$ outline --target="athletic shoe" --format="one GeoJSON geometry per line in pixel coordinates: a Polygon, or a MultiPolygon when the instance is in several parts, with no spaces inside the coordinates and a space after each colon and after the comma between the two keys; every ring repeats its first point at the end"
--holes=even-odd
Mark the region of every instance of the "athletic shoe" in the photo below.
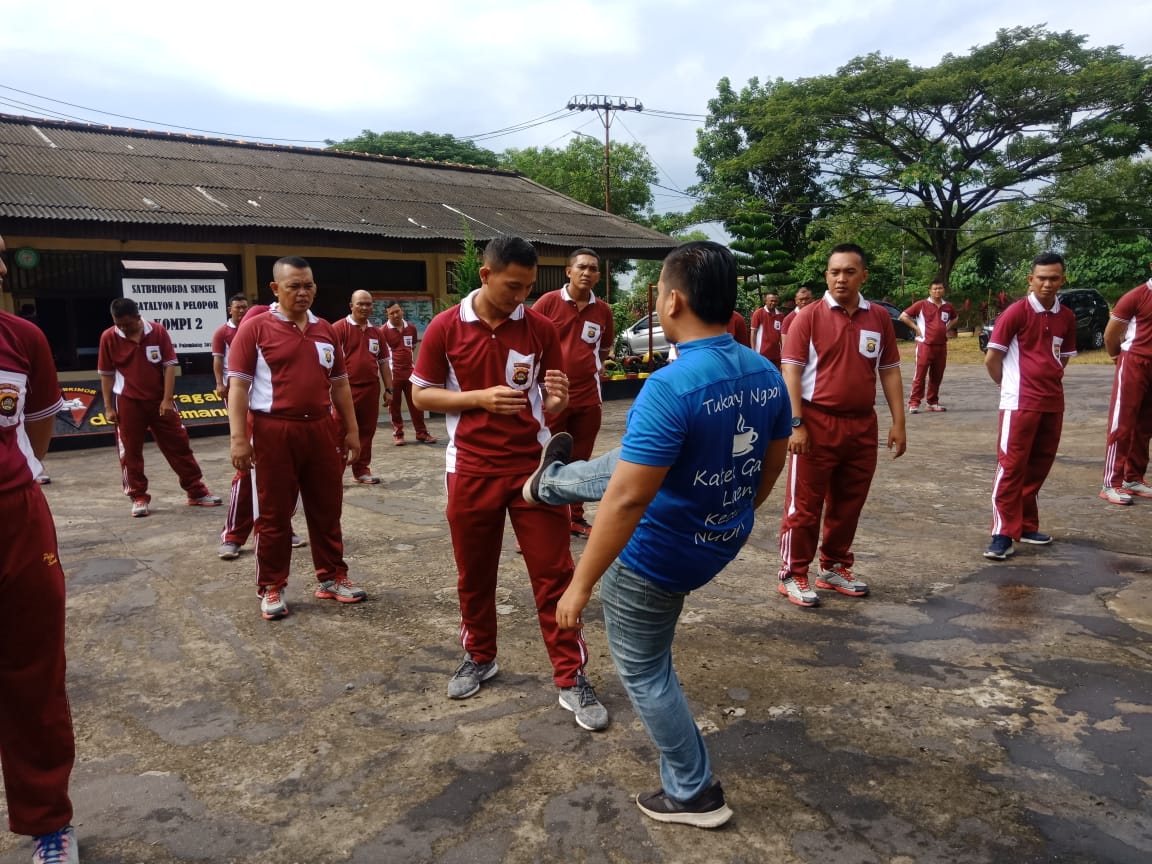
{"type": "Polygon", "coordinates": [[[241,545],[233,542],[226,542],[220,545],[218,552],[218,558],[225,560],[232,560],[237,559],[240,553],[241,545]]]}
{"type": "Polygon", "coordinates": [[[316,599],[334,599],[342,603],[357,603],[366,599],[367,595],[365,590],[353,584],[344,573],[332,579],[320,582],[315,592],[316,599]]]}
{"type": "Polygon", "coordinates": [[[804,607],[811,607],[819,605],[819,599],[815,592],[811,589],[807,575],[801,576],[791,575],[779,581],[778,588],[779,593],[784,596],[792,603],[804,607]]]}
{"type": "Polygon", "coordinates": [[[51,483],[51,477],[45,472],[43,472],[36,477],[36,482],[41,485],[47,485],[51,483]]]}
{"type": "Polygon", "coordinates": [[[564,708],[574,713],[576,724],[585,730],[596,731],[606,728],[609,722],[609,716],[606,708],[598,701],[594,689],[583,674],[578,674],[574,686],[560,689],[559,704],[564,708]]]}
{"type": "Polygon", "coordinates": [[[939,413],[946,412],[947,409],[943,406],[938,404],[928,404],[928,412],[935,412],[939,413]]]}
{"type": "Polygon", "coordinates": [[[51,833],[38,836],[34,838],[34,852],[32,864],[79,864],[78,844],[73,826],[69,825],[63,828],[51,833]]]}
{"type": "MultiPolygon", "coordinates": [[[[1125,492],[1142,497],[1152,498],[1152,488],[1146,484],[1142,481],[1128,481],[1123,483],[1122,488],[1125,492]]],[[[43,480],[40,482],[48,482],[43,480]]]]}
{"type": "Polygon", "coordinates": [[[307,538],[297,534],[293,533],[291,537],[291,548],[300,548],[306,546],[308,542],[307,538]]]}
{"type": "Polygon", "coordinates": [[[189,506],[212,507],[221,506],[222,500],[220,497],[209,494],[196,498],[189,498],[187,502],[189,506]]]}
{"type": "Polygon", "coordinates": [[[983,554],[985,558],[992,560],[1005,560],[1014,554],[1013,542],[1011,538],[1005,535],[996,534],[992,536],[990,545],[983,554]]]}
{"type": "Polygon", "coordinates": [[[1036,531],[1034,532],[1025,532],[1021,534],[1020,541],[1027,544],[1036,545],[1049,545],[1053,540],[1052,536],[1041,532],[1036,531]]]}
{"type": "Polygon", "coordinates": [[[377,485],[381,483],[381,479],[369,474],[364,474],[355,478],[355,483],[366,485],[377,485]]]}
{"type": "Polygon", "coordinates": [[[571,521],[570,526],[570,531],[571,535],[579,537],[586,538],[590,535],[592,528],[591,524],[585,519],[581,518],[571,521]]]}
{"type": "Polygon", "coordinates": [[[405,446],[405,440],[403,436],[394,436],[394,446],[405,446]]]}
{"type": "Polygon", "coordinates": [[[722,826],[731,818],[732,812],[725,802],[722,787],[718,781],[689,801],[679,802],[667,796],[663,789],[652,793],[641,793],[636,799],[638,807],[644,814],[657,821],[684,824],[702,828],[714,828],[722,826]]]}
{"type": "Polygon", "coordinates": [[[417,433],[416,436],[417,441],[428,444],[434,444],[438,442],[438,439],[434,436],[428,433],[417,433]]]}
{"type": "Polygon", "coordinates": [[[522,489],[522,493],[524,500],[531,504],[542,504],[539,498],[540,484],[545,470],[550,466],[556,463],[565,464],[571,459],[573,440],[569,433],[562,432],[552,436],[543,448],[538,467],[526,480],[522,489]]]}
{"type": "Polygon", "coordinates": [[[143,498],[133,500],[131,511],[131,515],[134,517],[147,517],[150,513],[148,500],[143,498]]]}
{"type": "Polygon", "coordinates": [[[869,593],[868,585],[855,577],[851,572],[850,568],[839,563],[835,563],[826,568],[822,566],[815,583],[818,588],[836,591],[841,594],[853,597],[863,597],[869,593]]]}
{"type": "Polygon", "coordinates": [[[1098,496],[1098,497],[1111,503],[1119,505],[1130,505],[1134,502],[1132,496],[1126,490],[1113,487],[1103,487],[1098,496]]]}
{"type": "Polygon", "coordinates": [[[482,682],[489,680],[498,673],[499,668],[495,659],[485,663],[475,663],[470,654],[466,654],[464,660],[456,670],[449,682],[447,692],[450,699],[462,699],[469,698],[480,690],[482,682]]]}
{"type": "Polygon", "coordinates": [[[283,586],[266,586],[261,593],[261,608],[262,616],[267,620],[276,620],[287,616],[289,612],[286,602],[283,597],[283,586]]]}
{"type": "Polygon", "coordinates": [[[920,413],[920,408],[918,404],[914,405],[910,404],[908,407],[909,414],[916,414],[920,413]]]}

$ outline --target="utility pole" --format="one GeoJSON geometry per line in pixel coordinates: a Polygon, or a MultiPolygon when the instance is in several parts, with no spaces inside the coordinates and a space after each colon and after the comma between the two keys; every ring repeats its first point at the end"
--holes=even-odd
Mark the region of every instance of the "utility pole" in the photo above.
{"type": "MultiPolygon", "coordinates": [[[[566,104],[567,110],[586,111],[591,110],[596,112],[604,127],[604,210],[611,213],[610,150],[610,129],[613,111],[643,111],[643,105],[636,98],[601,95],[586,95],[574,95],[566,104]]],[[[605,258],[605,299],[610,301],[611,283],[610,266],[605,258]]]]}

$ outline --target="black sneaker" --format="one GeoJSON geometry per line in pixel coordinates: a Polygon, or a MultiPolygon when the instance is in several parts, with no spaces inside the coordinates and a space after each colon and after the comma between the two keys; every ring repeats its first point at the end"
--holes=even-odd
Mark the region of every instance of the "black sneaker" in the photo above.
{"type": "Polygon", "coordinates": [[[998,560],[1003,561],[1014,554],[1013,543],[1012,539],[1006,535],[997,534],[992,536],[990,545],[983,554],[985,558],[992,560],[998,560]]]}
{"type": "Polygon", "coordinates": [[[552,436],[543,449],[538,467],[527,479],[523,485],[522,494],[525,501],[531,504],[544,504],[539,498],[540,483],[545,470],[554,463],[567,463],[571,458],[573,443],[572,436],[568,433],[562,432],[552,436]]]}
{"type": "Polygon", "coordinates": [[[1047,545],[1053,542],[1052,536],[1041,532],[1036,531],[1034,532],[1025,532],[1021,534],[1020,541],[1027,544],[1038,545],[1047,545]]]}
{"type": "Polygon", "coordinates": [[[657,821],[690,825],[702,828],[716,828],[726,823],[732,816],[732,810],[726,805],[722,788],[720,782],[716,782],[688,802],[679,802],[667,796],[663,789],[656,792],[639,794],[636,799],[639,808],[644,814],[657,821]]]}

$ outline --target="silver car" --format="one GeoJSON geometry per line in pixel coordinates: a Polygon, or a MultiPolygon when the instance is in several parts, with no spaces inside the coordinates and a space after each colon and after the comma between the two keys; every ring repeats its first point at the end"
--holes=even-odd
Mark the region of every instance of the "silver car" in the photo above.
{"type": "Polygon", "coordinates": [[[650,350],[661,352],[666,355],[670,347],[657,316],[654,314],[649,317],[642,318],[621,332],[620,341],[626,354],[643,356],[650,350]],[[651,337],[651,347],[648,341],[651,337]]]}

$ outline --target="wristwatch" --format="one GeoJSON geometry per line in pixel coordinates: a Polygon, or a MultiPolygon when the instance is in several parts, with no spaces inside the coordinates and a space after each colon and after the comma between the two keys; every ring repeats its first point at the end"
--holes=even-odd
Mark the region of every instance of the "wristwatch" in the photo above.
{"type": "Polygon", "coordinates": [[[391,388],[385,388],[385,392],[389,394],[391,394],[393,393],[393,389],[391,388]]]}
{"type": "Polygon", "coordinates": [[[800,416],[793,416],[791,419],[791,426],[793,429],[798,428],[803,424],[803,418],[800,416]]]}

